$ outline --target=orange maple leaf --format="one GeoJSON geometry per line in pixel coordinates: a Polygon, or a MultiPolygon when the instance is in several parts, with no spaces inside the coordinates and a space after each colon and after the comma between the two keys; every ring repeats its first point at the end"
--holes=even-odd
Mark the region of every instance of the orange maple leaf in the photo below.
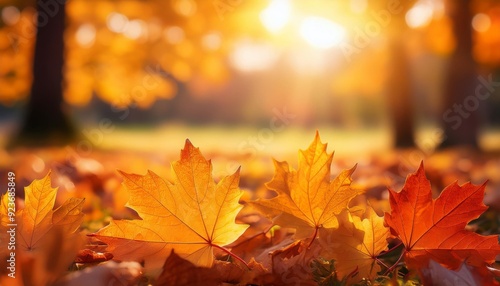
{"type": "Polygon", "coordinates": [[[71,198],[66,201],[57,209],[53,211],[57,192],[57,188],[52,188],[50,176],[50,171],[42,180],[34,180],[29,186],[25,188],[25,208],[17,213],[17,217],[20,218],[19,225],[19,233],[20,238],[18,244],[23,250],[30,251],[35,250],[40,244],[48,233],[55,227],[62,231],[61,235],[68,237],[78,229],[82,223],[84,214],[82,212],[83,203],[85,199],[81,198],[71,198]]]}
{"type": "Polygon", "coordinates": [[[361,192],[350,187],[352,180],[351,176],[356,166],[348,170],[343,171],[330,183],[330,166],[334,155],[326,152],[327,144],[322,144],[317,131],[315,138],[307,150],[299,150],[299,167],[296,171],[285,162],[274,161],[276,172],[271,182],[267,183],[267,187],[275,191],[278,195],[271,199],[260,199],[251,203],[265,213],[276,218],[275,223],[281,226],[295,228],[297,232],[295,238],[300,239],[311,236],[315,237],[319,228],[324,227],[329,228],[338,226],[336,217],[343,209],[347,208],[349,201],[361,192]]]}
{"type": "MultiPolygon", "coordinates": [[[[24,209],[16,211],[15,221],[5,220],[8,211],[12,211],[11,206],[7,204],[7,194],[2,199],[2,205],[0,206],[1,228],[9,227],[16,230],[16,249],[9,248],[11,252],[15,253],[16,269],[16,278],[20,277],[20,283],[26,285],[49,285],[59,278],[67,269],[82,242],[77,231],[83,220],[82,210],[84,199],[80,198],[71,198],[64,202],[61,206],[54,210],[57,188],[51,188],[50,172],[42,179],[33,181],[29,186],[25,187],[25,198],[24,209]]],[[[3,268],[6,260],[0,263],[3,268]]],[[[7,285],[14,285],[11,280],[7,285]]],[[[0,254],[5,255],[1,250],[0,254]]]]}
{"type": "Polygon", "coordinates": [[[344,210],[338,217],[339,221],[339,227],[334,229],[320,229],[320,236],[319,240],[322,247],[322,257],[335,260],[335,269],[340,277],[345,277],[349,274],[357,270],[358,274],[356,276],[360,280],[363,278],[373,279],[382,268],[377,264],[377,257],[382,251],[387,249],[388,244],[386,240],[389,235],[389,229],[384,226],[384,219],[378,216],[371,207],[368,206],[364,214],[364,219],[358,216],[351,214],[348,210],[344,210]]]}
{"type": "MultiPolygon", "coordinates": [[[[10,238],[10,233],[8,232],[9,228],[9,224],[15,223],[15,206],[14,202],[9,200],[9,194],[3,194],[0,199],[0,242],[2,242],[2,245],[8,245],[10,238]],[[11,214],[9,217],[9,212],[11,214]],[[13,219],[13,221],[10,220],[13,219]]],[[[0,262],[0,266],[4,267],[4,257],[8,257],[10,252],[9,247],[0,247],[0,258],[3,260],[0,262]]],[[[12,243],[15,242],[14,238],[12,243]]]]}
{"type": "Polygon", "coordinates": [[[416,269],[426,268],[431,259],[451,269],[457,269],[465,259],[469,265],[480,267],[493,263],[496,255],[500,254],[500,247],[497,235],[483,236],[464,229],[467,223],[476,218],[487,209],[483,202],[485,184],[478,186],[469,183],[459,186],[456,182],[446,187],[437,199],[432,199],[430,182],[426,178],[423,164],[421,164],[417,172],[408,176],[401,192],[390,191],[390,197],[391,213],[385,213],[385,223],[391,228],[391,233],[399,238],[404,245],[404,259],[408,267],[416,269]]]}
{"type": "Polygon", "coordinates": [[[172,168],[175,174],[174,183],[167,182],[151,171],[144,175],[122,173],[124,184],[130,193],[130,197],[127,205],[138,213],[142,220],[114,220],[107,226],[93,235],[109,245],[108,249],[118,260],[145,260],[145,267],[151,269],[159,269],[173,248],[181,256],[198,266],[211,266],[213,262],[213,247],[227,251],[222,246],[232,243],[247,229],[248,225],[236,224],[235,219],[242,206],[238,201],[243,192],[238,188],[239,178],[239,169],[232,175],[224,178],[216,185],[211,176],[212,164],[204,158],[198,148],[194,147],[188,139],[181,153],[181,160],[173,163],[172,168]]]}

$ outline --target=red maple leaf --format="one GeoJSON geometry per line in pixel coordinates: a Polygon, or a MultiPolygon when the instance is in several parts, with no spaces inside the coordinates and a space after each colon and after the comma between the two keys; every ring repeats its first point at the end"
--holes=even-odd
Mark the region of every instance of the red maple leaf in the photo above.
{"type": "Polygon", "coordinates": [[[487,208],[483,203],[485,184],[475,185],[469,183],[459,186],[456,182],[446,187],[437,199],[432,199],[431,186],[425,175],[423,164],[421,164],[417,172],[408,176],[401,192],[390,191],[390,197],[391,213],[385,213],[385,224],[390,227],[391,233],[399,238],[404,245],[404,260],[408,267],[416,269],[427,267],[430,259],[432,259],[446,267],[452,269],[457,269],[464,260],[470,265],[481,267],[493,263],[500,250],[498,235],[483,236],[464,229],[468,222],[479,217],[487,208]]]}

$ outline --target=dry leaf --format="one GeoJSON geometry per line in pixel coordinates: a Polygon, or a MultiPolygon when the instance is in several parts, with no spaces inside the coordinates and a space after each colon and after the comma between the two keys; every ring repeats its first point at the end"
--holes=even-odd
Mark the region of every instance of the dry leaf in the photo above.
{"type": "Polygon", "coordinates": [[[85,249],[78,251],[77,255],[74,261],[76,263],[96,263],[103,262],[109,260],[113,258],[112,254],[107,252],[103,253],[99,253],[89,249],[85,249]]]}
{"type": "Polygon", "coordinates": [[[389,229],[384,226],[384,219],[376,215],[371,207],[367,207],[363,219],[344,210],[339,216],[339,227],[335,229],[321,229],[319,241],[322,246],[322,257],[335,260],[335,268],[338,274],[341,278],[351,273],[357,269],[358,273],[356,277],[360,280],[363,278],[373,279],[382,268],[377,264],[376,258],[382,251],[386,250],[388,244],[386,240],[389,235],[389,229]]]}
{"type": "Polygon", "coordinates": [[[268,183],[267,187],[275,191],[278,195],[271,199],[260,199],[251,203],[266,214],[276,217],[275,224],[286,227],[292,227],[297,230],[296,238],[315,237],[319,228],[324,227],[329,228],[338,226],[336,217],[343,209],[347,208],[349,201],[361,192],[350,187],[352,181],[351,176],[355,168],[343,171],[330,183],[330,167],[334,153],[328,154],[326,150],[327,144],[321,143],[319,133],[316,133],[315,139],[307,150],[300,150],[299,155],[299,165],[298,170],[294,170],[285,162],[274,161],[276,171],[272,181],[268,183]]]}
{"type": "Polygon", "coordinates": [[[262,264],[257,262],[252,258],[248,264],[248,268],[244,268],[237,264],[219,260],[214,263],[212,270],[218,273],[221,278],[221,281],[228,283],[240,285],[274,285],[275,280],[275,276],[270,273],[262,264]]]}
{"type": "Polygon", "coordinates": [[[29,186],[25,188],[25,208],[19,212],[19,236],[18,245],[21,249],[29,251],[36,250],[39,244],[46,234],[55,226],[61,227],[61,230],[68,234],[74,233],[80,226],[83,219],[82,206],[85,199],[77,198],[70,198],[61,206],[55,210],[53,209],[57,192],[57,188],[51,188],[50,171],[42,180],[34,180],[29,186]]]}
{"type": "Polygon", "coordinates": [[[1,259],[0,266],[4,266],[3,262],[4,263],[8,258],[10,251],[8,245],[10,238],[10,233],[7,232],[9,229],[8,225],[12,223],[9,218],[13,216],[15,217],[15,213],[9,217],[9,211],[15,211],[15,207],[13,210],[12,205],[13,202],[9,202],[9,194],[5,194],[1,197],[0,204],[0,240],[5,247],[0,247],[0,257],[1,259]],[[10,207],[9,204],[10,203],[10,207]]]}
{"type": "Polygon", "coordinates": [[[63,227],[55,226],[48,232],[38,244],[35,250],[22,250],[18,252],[19,256],[17,272],[25,285],[39,286],[50,285],[64,275],[74,259],[77,252],[84,244],[84,237],[79,234],[68,234],[63,227]]]}
{"type": "Polygon", "coordinates": [[[174,184],[166,181],[150,171],[144,176],[140,175],[122,173],[125,187],[130,191],[130,198],[127,205],[138,213],[142,220],[114,220],[106,227],[97,232],[94,236],[101,240],[109,245],[109,250],[117,260],[145,260],[145,268],[150,269],[159,268],[173,248],[182,257],[199,266],[211,267],[213,260],[213,248],[219,248],[235,241],[249,226],[235,223],[236,216],[242,207],[238,201],[243,192],[238,188],[239,176],[239,170],[232,175],[224,178],[216,185],[211,176],[212,164],[203,157],[198,148],[193,147],[190,141],[186,140],[185,146],[181,153],[181,160],[172,164],[172,168],[175,175],[174,184]]]}
{"type": "MultiPolygon", "coordinates": [[[[421,270],[424,282],[429,285],[448,286],[458,285],[471,286],[477,286],[484,285],[480,276],[476,273],[474,273],[473,268],[463,263],[460,266],[456,271],[448,269],[442,266],[438,263],[430,259],[429,266],[421,270]]],[[[493,281],[491,277],[490,277],[489,281],[493,281]]]]}
{"type": "MultiPolygon", "coordinates": [[[[76,232],[83,220],[82,210],[84,199],[74,198],[69,199],[57,209],[53,210],[58,189],[51,187],[50,171],[43,179],[33,181],[25,190],[25,200],[24,209],[17,212],[16,217],[17,226],[16,233],[16,278],[21,280],[26,285],[45,285],[56,280],[64,273],[76,254],[77,250],[83,242],[76,232]]],[[[4,214],[2,214],[2,226],[4,223],[4,214]]]]}
{"type": "Polygon", "coordinates": [[[158,278],[155,284],[157,285],[170,286],[168,285],[177,286],[201,285],[214,286],[219,285],[220,279],[218,273],[209,268],[203,267],[199,267],[181,257],[172,251],[165,263],[163,267],[163,271],[158,278]]]}
{"type": "Polygon", "coordinates": [[[391,213],[385,213],[385,222],[391,229],[391,233],[399,238],[405,246],[404,255],[405,261],[409,268],[419,269],[427,267],[430,259],[452,269],[457,269],[466,258],[469,265],[480,267],[493,263],[500,250],[498,235],[483,236],[464,229],[469,221],[479,217],[487,208],[483,203],[485,185],[476,186],[469,183],[459,186],[456,182],[446,187],[437,199],[432,199],[431,186],[425,175],[423,163],[416,173],[409,175],[401,192],[390,191],[391,213]]]}
{"type": "Polygon", "coordinates": [[[126,262],[118,263],[111,261],[92,267],[89,267],[79,271],[72,272],[56,283],[55,286],[86,286],[90,285],[95,286],[130,286],[137,285],[142,273],[142,268],[140,264],[136,262],[126,262]]]}
{"type": "Polygon", "coordinates": [[[171,285],[175,286],[190,285],[221,285],[221,283],[227,283],[241,285],[260,285],[264,283],[272,283],[274,278],[263,266],[252,259],[248,264],[249,268],[243,268],[234,263],[224,261],[216,260],[211,268],[202,267],[198,267],[173,252],[169,256],[163,267],[163,271],[155,283],[155,285],[171,285]]]}
{"type": "Polygon", "coordinates": [[[273,272],[277,277],[276,279],[281,282],[277,285],[317,285],[314,281],[312,275],[312,269],[311,265],[312,261],[320,255],[320,249],[317,244],[309,245],[303,241],[296,241],[296,242],[281,250],[276,251],[271,254],[273,267],[273,272]]]}

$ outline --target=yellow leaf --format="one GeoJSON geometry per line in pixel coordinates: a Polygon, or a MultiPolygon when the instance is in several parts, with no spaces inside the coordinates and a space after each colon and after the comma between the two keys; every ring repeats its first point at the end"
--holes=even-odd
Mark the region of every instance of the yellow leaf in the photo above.
{"type": "Polygon", "coordinates": [[[340,277],[344,277],[357,269],[359,274],[355,277],[362,278],[374,278],[381,269],[375,259],[382,251],[387,249],[388,244],[386,240],[389,235],[389,229],[384,226],[384,221],[383,217],[378,217],[371,207],[367,207],[364,219],[352,214],[348,210],[344,210],[338,217],[339,221],[339,227],[335,229],[320,229],[320,235],[319,240],[322,247],[322,256],[327,259],[334,259],[336,271],[340,277]]]}
{"type": "MultiPolygon", "coordinates": [[[[82,210],[84,199],[74,198],[69,199],[62,205],[54,210],[57,189],[51,187],[50,171],[43,179],[33,181],[25,190],[25,208],[16,212],[15,221],[6,220],[7,205],[10,209],[13,205],[8,203],[7,195],[3,196],[0,208],[2,234],[6,227],[14,229],[16,234],[16,243],[15,248],[9,247],[9,253],[15,253],[15,278],[23,285],[52,285],[67,269],[77,251],[83,244],[79,233],[77,233],[84,216],[82,210]]],[[[6,260],[1,259],[0,266],[4,269],[6,260]]],[[[0,237],[2,244],[4,237],[0,237]]],[[[3,249],[0,253],[4,257],[3,249]]]]}
{"type": "Polygon", "coordinates": [[[25,208],[19,212],[19,234],[20,238],[18,242],[21,249],[30,251],[35,250],[46,235],[49,232],[56,226],[62,230],[66,234],[72,234],[79,228],[84,216],[82,210],[84,199],[78,198],[73,198],[69,199],[61,206],[53,211],[57,189],[51,187],[50,171],[42,180],[34,180],[29,186],[25,188],[25,208]]]}
{"type": "MultiPolygon", "coordinates": [[[[8,225],[12,223],[9,219],[9,196],[7,193],[1,196],[0,205],[0,241],[5,247],[0,248],[0,257],[2,260],[9,255],[9,250],[7,246],[10,239],[10,234],[6,232],[9,230],[8,225]]],[[[15,210],[12,207],[11,210],[15,210]]],[[[4,264],[0,264],[2,266],[4,264]]]]}
{"type": "Polygon", "coordinates": [[[300,239],[310,236],[315,237],[319,228],[324,227],[329,228],[338,226],[336,216],[347,207],[350,200],[361,192],[359,190],[355,190],[350,187],[352,180],[351,176],[356,166],[348,170],[343,171],[330,183],[330,167],[334,153],[328,154],[326,150],[327,144],[321,143],[318,131],[314,140],[307,150],[299,150],[299,165],[298,170],[294,170],[287,162],[274,161],[276,171],[272,181],[267,183],[267,187],[275,191],[278,195],[271,199],[260,199],[251,203],[268,215],[277,216],[275,223],[285,227],[292,227],[297,230],[296,238],[300,239]]]}
{"type": "Polygon", "coordinates": [[[13,200],[9,202],[9,195],[7,193],[2,196],[1,195],[0,206],[0,226],[6,228],[8,224],[9,224],[13,223],[9,220],[9,203],[10,203],[11,208],[10,209],[10,210],[15,212],[15,206],[13,200]]]}
{"type": "Polygon", "coordinates": [[[185,146],[181,153],[181,160],[172,164],[172,168],[175,175],[173,184],[164,180],[150,170],[146,175],[141,175],[122,173],[124,180],[124,185],[130,193],[130,198],[127,205],[138,213],[142,220],[115,220],[95,234],[97,238],[108,244],[110,252],[119,260],[145,260],[145,267],[149,269],[159,269],[173,248],[182,257],[199,266],[211,266],[213,262],[213,248],[220,248],[235,241],[249,226],[235,223],[236,216],[242,207],[238,202],[243,192],[238,188],[239,178],[239,170],[232,175],[224,178],[216,185],[211,176],[212,164],[203,157],[198,148],[193,147],[190,141],[186,140],[185,146]]]}

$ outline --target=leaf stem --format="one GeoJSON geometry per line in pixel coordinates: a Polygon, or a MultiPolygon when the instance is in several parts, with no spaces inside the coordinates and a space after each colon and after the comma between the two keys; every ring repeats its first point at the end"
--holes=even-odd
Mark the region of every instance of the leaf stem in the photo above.
{"type": "Polygon", "coordinates": [[[320,226],[316,226],[315,229],[314,233],[311,239],[311,241],[308,246],[307,248],[309,249],[314,241],[318,233],[319,227],[320,226]]]}
{"type": "Polygon", "coordinates": [[[388,266],[377,256],[372,258],[376,259],[374,260],[381,264],[386,268],[389,268],[389,266],[388,266]]]}
{"type": "Polygon", "coordinates": [[[386,251],[385,252],[378,255],[377,258],[381,256],[383,256],[389,253],[390,253],[402,245],[404,243],[401,241],[396,245],[394,246],[390,249],[386,251]]]}
{"type": "Polygon", "coordinates": [[[399,263],[403,257],[406,252],[406,249],[404,249],[397,261],[389,268],[388,268],[384,274],[385,275],[386,275],[392,271],[399,263]]]}
{"type": "Polygon", "coordinates": [[[248,269],[249,270],[251,270],[250,266],[241,258],[233,253],[229,250],[225,248],[218,245],[212,244],[212,246],[225,252],[229,255],[245,265],[248,269]]]}

